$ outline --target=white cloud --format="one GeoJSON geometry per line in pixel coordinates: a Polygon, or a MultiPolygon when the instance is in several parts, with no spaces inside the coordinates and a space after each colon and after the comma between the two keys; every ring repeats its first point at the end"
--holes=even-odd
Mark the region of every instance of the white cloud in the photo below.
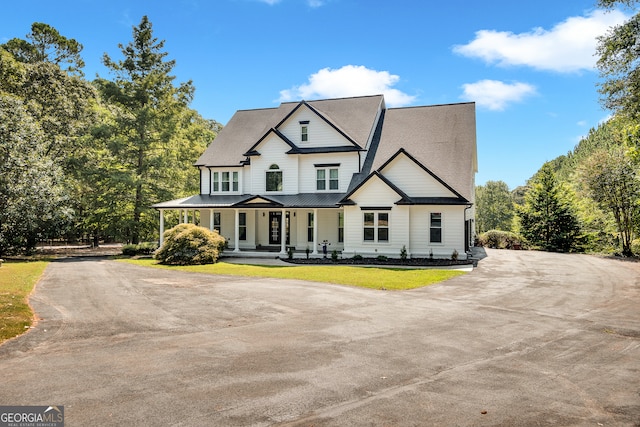
{"type": "Polygon", "coordinates": [[[453,47],[453,51],[464,56],[480,58],[488,63],[496,63],[501,66],[526,66],[542,70],[562,72],[576,72],[582,70],[593,70],[596,60],[595,55],[598,36],[604,35],[611,26],[620,24],[629,18],[619,11],[606,12],[598,10],[584,16],[571,17],[548,30],[537,28],[529,32],[517,34],[505,31],[485,30],[478,31],[474,40],[465,45],[458,45],[453,47]]]}
{"type": "Polygon", "coordinates": [[[524,83],[519,82],[509,83],[493,80],[482,80],[474,83],[465,84],[462,86],[464,92],[461,98],[476,102],[477,105],[483,107],[496,111],[501,111],[505,109],[508,104],[521,101],[526,97],[537,94],[534,86],[524,83]]]}
{"type": "Polygon", "coordinates": [[[378,71],[369,69],[363,66],[346,65],[338,69],[324,68],[311,75],[307,83],[280,92],[280,102],[301,99],[333,98],[384,94],[387,106],[396,107],[410,105],[416,98],[392,87],[401,79],[398,75],[391,74],[387,71],[378,71]]]}

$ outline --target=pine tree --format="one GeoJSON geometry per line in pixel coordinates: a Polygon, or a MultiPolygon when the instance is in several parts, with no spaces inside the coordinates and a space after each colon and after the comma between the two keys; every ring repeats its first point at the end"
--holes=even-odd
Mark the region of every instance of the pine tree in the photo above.
{"type": "Polygon", "coordinates": [[[550,165],[547,162],[530,182],[530,187],[525,196],[525,205],[518,209],[521,227],[521,234],[533,245],[549,251],[568,251],[576,249],[580,233],[580,226],[567,195],[568,190],[563,186],[559,185],[550,165]]]}

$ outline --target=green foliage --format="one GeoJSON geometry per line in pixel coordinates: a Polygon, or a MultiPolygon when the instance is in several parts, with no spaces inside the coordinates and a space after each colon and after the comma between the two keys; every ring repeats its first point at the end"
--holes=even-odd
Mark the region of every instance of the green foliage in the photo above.
{"type": "Polygon", "coordinates": [[[157,243],[153,242],[144,242],[137,244],[129,244],[123,245],[122,253],[127,256],[146,255],[150,255],[154,253],[158,248],[157,243]]]}
{"type": "Polygon", "coordinates": [[[515,233],[506,231],[496,230],[490,230],[484,233],[483,233],[478,236],[478,245],[484,247],[499,249],[510,249],[521,248],[525,246],[523,237],[515,233]]]}
{"type": "Polygon", "coordinates": [[[355,261],[359,261],[363,260],[363,256],[359,254],[356,254],[351,258],[355,261]]]}
{"type": "Polygon", "coordinates": [[[220,254],[224,250],[225,244],[225,239],[216,232],[191,224],[181,224],[171,229],[166,231],[164,235],[164,241],[162,245],[155,254],[155,257],[161,264],[182,265],[211,264],[216,262],[220,254]]]}
{"type": "Polygon", "coordinates": [[[451,258],[454,262],[455,261],[458,259],[459,255],[458,251],[454,249],[452,253],[451,258]]]}
{"type": "Polygon", "coordinates": [[[384,262],[388,261],[388,257],[383,255],[378,255],[376,259],[379,261],[384,262]]]}
{"type": "Polygon", "coordinates": [[[512,196],[506,183],[502,181],[488,181],[485,185],[476,187],[476,225],[478,233],[493,229],[499,229],[507,231],[511,231],[515,210],[512,196]]]}
{"type": "Polygon", "coordinates": [[[337,250],[334,249],[331,254],[331,258],[333,262],[336,262],[338,259],[338,254],[337,250]]]}
{"type": "Polygon", "coordinates": [[[632,253],[636,256],[640,256],[640,238],[637,238],[632,241],[631,247],[632,253]]]}
{"type": "Polygon", "coordinates": [[[400,257],[402,261],[406,261],[408,255],[406,247],[404,244],[400,252],[400,257]]]}
{"type": "Polygon", "coordinates": [[[606,150],[600,150],[593,153],[584,163],[579,170],[579,176],[588,194],[602,210],[609,212],[613,215],[620,237],[623,255],[628,256],[632,255],[631,243],[633,239],[634,230],[637,226],[640,215],[640,175],[637,164],[626,154],[626,150],[622,146],[606,150]]]}
{"type": "Polygon", "coordinates": [[[569,188],[558,183],[550,164],[546,163],[540,170],[535,177],[531,180],[529,189],[526,194],[524,206],[518,208],[522,235],[532,245],[548,251],[571,251],[577,249],[581,232],[577,216],[575,215],[569,188]]]}

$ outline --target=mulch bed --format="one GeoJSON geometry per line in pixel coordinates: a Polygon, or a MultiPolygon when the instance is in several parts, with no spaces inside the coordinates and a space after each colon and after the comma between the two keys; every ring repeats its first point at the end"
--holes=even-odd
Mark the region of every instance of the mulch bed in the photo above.
{"type": "Polygon", "coordinates": [[[281,258],[282,261],[294,264],[319,265],[365,265],[388,266],[414,266],[418,267],[433,266],[461,266],[474,264],[474,260],[461,260],[421,258],[409,258],[405,260],[392,258],[386,260],[375,258],[370,258],[354,259],[350,258],[333,260],[329,258],[295,258],[291,259],[285,258],[281,258]]]}

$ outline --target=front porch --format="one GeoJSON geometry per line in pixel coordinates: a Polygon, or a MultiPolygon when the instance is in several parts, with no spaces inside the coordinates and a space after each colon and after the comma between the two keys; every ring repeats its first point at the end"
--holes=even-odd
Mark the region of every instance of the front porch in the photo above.
{"type": "Polygon", "coordinates": [[[160,218],[160,244],[162,244],[166,224],[169,228],[180,223],[193,223],[216,231],[228,241],[228,248],[223,255],[231,257],[284,258],[288,257],[289,248],[293,249],[295,258],[303,258],[307,257],[322,258],[326,246],[326,256],[330,256],[332,250],[342,251],[343,222],[342,209],[338,208],[282,208],[278,209],[261,207],[255,209],[241,208],[211,208],[179,209],[159,208],[160,218]],[[165,215],[170,211],[174,211],[174,215],[165,215]],[[173,219],[168,223],[166,216],[173,219]]]}

